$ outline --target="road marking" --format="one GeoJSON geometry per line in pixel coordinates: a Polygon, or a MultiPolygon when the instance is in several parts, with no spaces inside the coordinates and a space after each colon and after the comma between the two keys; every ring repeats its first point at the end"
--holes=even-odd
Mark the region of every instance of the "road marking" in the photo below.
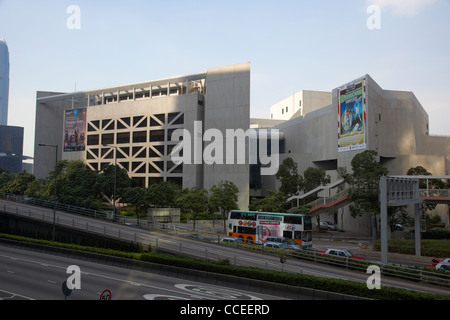
{"type": "MultiPolygon", "coordinates": [[[[7,299],[11,299],[17,296],[25,299],[32,300],[36,300],[33,298],[22,295],[11,292],[1,289],[0,288],[0,293],[6,293],[10,295],[12,295],[7,299]]],[[[1,297],[3,298],[0,298],[1,299],[6,299],[6,297],[1,297]]]]}
{"type": "Polygon", "coordinates": [[[57,284],[57,282],[52,280],[47,280],[48,282],[53,284],[57,284]]]}
{"type": "Polygon", "coordinates": [[[9,273],[14,274],[16,272],[8,270],[6,271],[9,273]]]}

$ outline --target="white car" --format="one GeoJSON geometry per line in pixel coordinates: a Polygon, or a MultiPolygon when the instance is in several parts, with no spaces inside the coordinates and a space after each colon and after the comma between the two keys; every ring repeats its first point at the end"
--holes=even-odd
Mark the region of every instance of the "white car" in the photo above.
{"type": "Polygon", "coordinates": [[[365,258],[358,256],[353,255],[350,251],[343,249],[328,249],[328,250],[320,252],[322,254],[323,254],[340,257],[344,258],[348,258],[360,260],[365,260],[365,258]]]}
{"type": "Polygon", "coordinates": [[[220,240],[220,243],[224,243],[239,244],[243,244],[243,240],[240,238],[229,237],[225,237],[220,240]]]}
{"type": "Polygon", "coordinates": [[[280,249],[289,249],[289,247],[288,245],[284,243],[274,242],[266,242],[264,245],[265,248],[280,249]]]}
{"type": "Polygon", "coordinates": [[[438,270],[439,269],[444,270],[448,272],[450,272],[450,262],[445,262],[443,261],[439,263],[434,267],[438,270]]]}

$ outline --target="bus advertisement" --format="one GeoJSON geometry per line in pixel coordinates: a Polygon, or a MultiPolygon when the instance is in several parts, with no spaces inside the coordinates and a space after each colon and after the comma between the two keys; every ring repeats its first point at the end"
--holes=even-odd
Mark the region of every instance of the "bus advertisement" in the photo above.
{"type": "Polygon", "coordinates": [[[275,236],[284,237],[292,240],[304,248],[312,247],[312,227],[311,216],[307,214],[294,214],[282,213],[260,212],[233,210],[229,212],[228,221],[228,236],[240,238],[245,242],[259,244],[264,243],[269,236],[275,236]]]}

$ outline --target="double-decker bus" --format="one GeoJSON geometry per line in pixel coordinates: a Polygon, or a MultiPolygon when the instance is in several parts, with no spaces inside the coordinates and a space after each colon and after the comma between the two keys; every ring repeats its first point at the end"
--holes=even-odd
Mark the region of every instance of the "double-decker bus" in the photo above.
{"type": "Polygon", "coordinates": [[[233,210],[229,212],[228,221],[228,236],[240,238],[249,243],[262,243],[266,241],[267,237],[274,236],[284,237],[292,240],[305,248],[312,246],[312,229],[311,216],[307,214],[293,214],[283,213],[261,212],[233,210]]]}

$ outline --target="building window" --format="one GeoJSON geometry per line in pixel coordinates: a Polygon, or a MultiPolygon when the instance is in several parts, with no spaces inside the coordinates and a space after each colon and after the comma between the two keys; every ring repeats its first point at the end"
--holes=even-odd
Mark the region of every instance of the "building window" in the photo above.
{"type": "Polygon", "coordinates": [[[154,162],[149,164],[149,173],[160,173],[164,172],[164,161],[154,161],[154,162]]]}
{"type": "Polygon", "coordinates": [[[102,137],[102,145],[105,145],[114,144],[114,134],[110,133],[112,134],[103,134],[102,137]]]}
{"type": "Polygon", "coordinates": [[[149,148],[149,157],[155,157],[159,158],[163,156],[164,156],[164,145],[157,145],[149,148]]]}
{"type": "Polygon", "coordinates": [[[130,143],[130,133],[128,132],[124,132],[122,133],[117,133],[117,144],[123,144],[130,143]]]}
{"type": "Polygon", "coordinates": [[[164,130],[151,130],[150,133],[150,142],[157,142],[164,141],[164,130]]]}
{"type": "Polygon", "coordinates": [[[286,108],[286,114],[288,111],[288,105],[286,108]]]}
{"type": "Polygon", "coordinates": [[[137,132],[133,132],[133,143],[147,142],[147,132],[145,131],[141,131],[137,132]]]}
{"type": "Polygon", "coordinates": [[[99,145],[99,136],[98,134],[96,135],[88,135],[87,138],[87,145],[99,145]]]}

